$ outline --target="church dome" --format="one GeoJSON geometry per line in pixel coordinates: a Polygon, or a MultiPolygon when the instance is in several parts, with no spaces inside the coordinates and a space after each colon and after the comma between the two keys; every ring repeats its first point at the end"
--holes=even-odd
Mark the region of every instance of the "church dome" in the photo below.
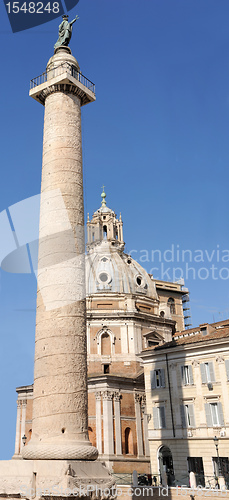
{"type": "Polygon", "coordinates": [[[105,240],[94,246],[86,256],[86,285],[87,295],[91,295],[96,293],[103,292],[141,294],[154,299],[157,299],[157,295],[155,285],[150,278],[148,274],[142,266],[129,256],[123,252],[118,250],[114,245],[113,249],[109,241],[105,240]]]}
{"type": "Polygon", "coordinates": [[[87,229],[87,242],[86,269],[86,291],[87,295],[92,295],[100,292],[106,292],[130,294],[140,294],[153,299],[158,299],[155,284],[150,278],[145,269],[130,256],[124,253],[123,224],[121,214],[118,220],[114,211],[107,207],[106,202],[106,195],[103,187],[101,207],[94,213],[90,221],[88,214],[87,229]]]}

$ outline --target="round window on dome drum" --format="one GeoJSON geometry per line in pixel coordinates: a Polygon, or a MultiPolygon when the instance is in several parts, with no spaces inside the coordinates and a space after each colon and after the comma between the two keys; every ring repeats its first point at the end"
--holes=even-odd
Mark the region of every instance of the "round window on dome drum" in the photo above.
{"type": "Polygon", "coordinates": [[[109,277],[107,273],[103,272],[101,273],[100,273],[99,277],[100,281],[104,283],[108,281],[109,279],[109,277]]]}

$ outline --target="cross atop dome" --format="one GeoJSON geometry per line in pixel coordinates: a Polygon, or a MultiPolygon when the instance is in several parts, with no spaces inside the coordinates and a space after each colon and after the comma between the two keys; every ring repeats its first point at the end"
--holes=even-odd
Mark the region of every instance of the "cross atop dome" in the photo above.
{"type": "Polygon", "coordinates": [[[104,191],[105,186],[104,185],[102,186],[103,192],[101,193],[102,201],[101,206],[104,207],[102,206],[106,206],[106,195],[104,191]]]}

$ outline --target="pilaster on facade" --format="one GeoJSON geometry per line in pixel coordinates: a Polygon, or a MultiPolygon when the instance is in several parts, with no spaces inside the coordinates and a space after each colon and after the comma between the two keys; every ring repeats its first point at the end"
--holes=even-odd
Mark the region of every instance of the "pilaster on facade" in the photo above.
{"type": "Polygon", "coordinates": [[[228,410],[229,406],[229,397],[228,384],[226,372],[225,367],[225,360],[223,356],[217,356],[219,357],[215,359],[218,363],[218,368],[220,376],[222,396],[222,402],[223,406],[226,411],[224,411],[224,417],[226,426],[229,425],[229,414],[228,410]]]}
{"type": "Polygon", "coordinates": [[[116,455],[118,456],[122,455],[122,443],[121,424],[121,405],[120,407],[121,396],[120,392],[116,391],[115,393],[114,391],[114,408],[115,426],[116,446],[116,455]]]}
{"type": "Polygon", "coordinates": [[[146,396],[144,393],[141,400],[141,406],[143,417],[143,424],[144,442],[144,447],[145,455],[147,458],[150,454],[148,436],[148,419],[146,401],[146,396]]]}
{"type": "Polygon", "coordinates": [[[113,392],[108,390],[106,390],[102,392],[103,400],[103,422],[104,444],[104,455],[114,455],[114,440],[113,417],[113,392]]]}
{"type": "Polygon", "coordinates": [[[139,458],[144,456],[143,445],[143,436],[142,429],[141,410],[141,405],[142,395],[139,393],[135,393],[135,406],[136,422],[137,442],[137,446],[138,456],[139,458]]]}
{"type": "Polygon", "coordinates": [[[22,439],[24,437],[25,433],[26,414],[27,400],[27,399],[23,399],[21,402],[22,411],[21,414],[21,433],[20,446],[20,450],[22,450],[24,445],[22,439]]]}
{"type": "Polygon", "coordinates": [[[101,393],[102,392],[98,391],[95,393],[96,405],[96,446],[98,450],[99,454],[102,454],[102,425],[101,406],[101,393]]]}
{"type": "Polygon", "coordinates": [[[18,456],[20,453],[20,441],[21,437],[20,428],[21,408],[21,400],[17,400],[17,411],[16,426],[16,430],[15,445],[15,449],[14,456],[18,456]]]}

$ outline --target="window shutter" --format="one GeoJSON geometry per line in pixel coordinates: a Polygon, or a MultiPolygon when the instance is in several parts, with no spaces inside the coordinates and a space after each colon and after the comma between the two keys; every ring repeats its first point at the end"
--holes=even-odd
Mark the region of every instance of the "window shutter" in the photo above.
{"type": "Polygon", "coordinates": [[[226,370],[227,380],[229,380],[229,359],[227,359],[226,361],[225,359],[225,364],[226,370]]]}
{"type": "Polygon", "coordinates": [[[210,374],[211,382],[215,382],[215,376],[214,371],[213,362],[209,362],[208,365],[209,363],[209,370],[210,374]]]}
{"type": "Polygon", "coordinates": [[[159,429],[159,420],[158,409],[157,407],[153,407],[153,417],[154,429],[159,429]]]}
{"type": "Polygon", "coordinates": [[[187,424],[186,426],[186,421],[185,414],[184,405],[180,405],[180,409],[181,417],[182,427],[185,428],[186,428],[187,424]]]}
{"type": "Polygon", "coordinates": [[[161,428],[166,428],[165,415],[165,407],[163,406],[162,405],[159,409],[160,413],[160,418],[161,420],[160,425],[161,423],[161,428]]]}
{"type": "Polygon", "coordinates": [[[165,386],[165,370],[163,369],[161,369],[161,383],[162,385],[160,386],[164,388],[165,386]]]}
{"type": "Polygon", "coordinates": [[[193,404],[189,404],[188,406],[189,410],[190,421],[190,425],[191,427],[195,427],[195,423],[194,410],[194,406],[193,404]]]}
{"type": "Polygon", "coordinates": [[[184,371],[184,366],[181,366],[181,376],[182,384],[184,385],[185,384],[184,371]]]}
{"type": "Polygon", "coordinates": [[[201,374],[202,383],[206,383],[207,381],[206,372],[205,365],[206,364],[202,363],[200,364],[201,374]]]}
{"type": "Polygon", "coordinates": [[[224,418],[222,404],[220,401],[219,403],[217,403],[218,412],[219,422],[220,426],[224,426],[224,418]]]}
{"type": "Polygon", "coordinates": [[[156,374],[155,370],[153,370],[150,372],[151,384],[151,389],[155,389],[156,387],[156,374]]]}
{"type": "Polygon", "coordinates": [[[193,381],[193,375],[192,366],[190,365],[188,366],[189,374],[190,383],[192,386],[194,382],[193,381]]]}
{"type": "Polygon", "coordinates": [[[210,406],[207,402],[205,405],[205,406],[206,419],[207,427],[211,427],[213,426],[212,419],[211,415],[210,406]]]}

